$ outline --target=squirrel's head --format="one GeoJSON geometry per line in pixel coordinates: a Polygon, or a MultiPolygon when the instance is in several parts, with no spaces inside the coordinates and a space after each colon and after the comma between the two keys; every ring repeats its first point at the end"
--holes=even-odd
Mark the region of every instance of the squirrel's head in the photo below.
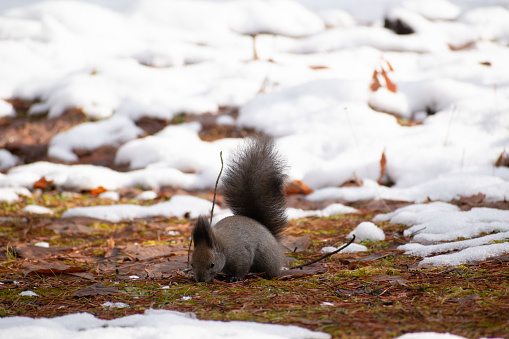
{"type": "Polygon", "coordinates": [[[206,282],[211,280],[220,272],[221,272],[225,264],[225,255],[219,250],[218,245],[209,222],[205,217],[200,216],[193,230],[192,235],[194,246],[192,257],[192,268],[196,282],[206,282]]]}

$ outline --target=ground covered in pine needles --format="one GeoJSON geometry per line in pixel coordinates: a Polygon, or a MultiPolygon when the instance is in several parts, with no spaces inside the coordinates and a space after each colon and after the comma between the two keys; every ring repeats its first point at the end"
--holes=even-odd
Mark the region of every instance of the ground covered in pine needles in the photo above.
{"type": "MultiPolygon", "coordinates": [[[[167,200],[176,194],[191,194],[212,201],[213,191],[189,192],[168,188],[161,190],[154,201],[146,202],[133,199],[143,190],[129,187],[118,191],[121,198],[118,202],[97,198],[102,189],[85,192],[63,192],[42,177],[32,191],[33,195],[14,203],[0,203],[0,316],[52,317],[78,312],[87,312],[103,318],[112,318],[141,312],[150,308],[194,312],[200,319],[241,320],[283,324],[292,324],[330,333],[335,338],[348,337],[388,338],[415,331],[449,332],[471,338],[507,336],[509,313],[509,256],[501,256],[484,262],[456,267],[417,267],[420,258],[406,256],[396,248],[409,240],[402,235],[407,226],[386,223],[376,223],[386,233],[386,241],[362,242],[370,251],[356,254],[337,254],[302,270],[288,270],[280,277],[268,281],[254,274],[239,282],[229,283],[221,277],[209,283],[196,283],[186,271],[189,239],[194,220],[161,217],[116,223],[83,217],[61,218],[62,213],[72,207],[118,204],[136,204],[149,205],[167,200]],[[49,217],[24,213],[23,208],[33,204],[49,208],[55,213],[49,217]],[[105,307],[104,302],[123,302],[124,308],[105,307]],[[28,291],[36,292],[37,296],[19,295],[28,291]],[[49,247],[34,246],[40,242],[48,243],[49,247]]],[[[323,218],[312,217],[291,221],[285,233],[285,241],[293,266],[321,256],[320,249],[326,246],[338,246],[346,242],[346,235],[362,221],[370,221],[377,214],[405,206],[408,202],[388,201],[365,201],[352,204],[360,213],[323,218]]],[[[79,110],[71,110],[58,119],[27,116],[26,109],[32,104],[15,100],[17,117],[0,119],[0,146],[17,155],[24,164],[48,159],[46,155],[48,143],[54,135],[83,121],[84,117],[79,110]]],[[[209,141],[225,137],[243,137],[254,132],[231,126],[220,126],[215,123],[216,115],[195,116],[182,114],[170,122],[144,118],[136,123],[150,135],[168,125],[197,119],[202,125],[201,139],[209,141]]],[[[79,162],[105,166],[118,170],[128,169],[115,167],[113,160],[116,148],[102,147],[93,151],[75,150],[79,157],[79,162]]],[[[308,203],[298,194],[288,196],[288,206],[309,209],[319,209],[332,202],[308,203]]],[[[464,209],[483,205],[482,198],[471,197],[452,202],[464,209]]],[[[225,108],[219,113],[236,117],[236,110],[225,108]]],[[[499,202],[491,208],[509,209],[509,202],[499,202]]],[[[294,193],[302,193],[301,188],[293,186],[294,193]]],[[[348,185],[360,185],[354,178],[348,185]]],[[[218,195],[218,205],[225,206],[218,195]]]]}
{"type": "MultiPolygon", "coordinates": [[[[378,222],[386,235],[386,241],[362,243],[369,248],[368,252],[352,254],[337,254],[303,270],[290,270],[280,277],[268,281],[254,274],[239,282],[229,283],[221,278],[208,283],[195,283],[185,271],[187,264],[187,249],[193,220],[156,218],[114,223],[88,218],[60,218],[61,213],[70,207],[112,204],[109,200],[100,199],[90,192],[68,194],[48,187],[34,191],[34,196],[13,204],[2,203],[0,213],[0,316],[52,317],[77,312],[88,312],[102,318],[112,318],[142,312],[149,308],[194,312],[200,319],[245,320],[283,324],[292,324],[330,333],[334,337],[358,337],[387,338],[413,331],[449,332],[471,338],[506,336],[509,316],[509,256],[503,256],[479,263],[454,267],[416,267],[420,259],[406,256],[395,248],[406,241],[402,233],[406,226],[378,222]],[[33,216],[21,211],[31,203],[51,208],[57,214],[50,216],[33,216]],[[101,304],[108,302],[125,302],[126,308],[109,308],[101,304]],[[38,296],[21,296],[22,291],[34,291],[38,296]],[[31,245],[40,242],[49,243],[48,248],[31,245]]],[[[346,242],[344,237],[361,222],[370,220],[378,211],[364,207],[377,206],[372,201],[353,206],[361,209],[359,213],[323,218],[312,217],[291,221],[286,233],[288,246],[295,250],[287,255],[293,258],[293,265],[317,258],[322,247],[339,245],[346,242]]],[[[153,204],[132,199],[137,189],[129,189],[121,193],[122,199],[117,203],[153,204]]],[[[162,191],[156,202],[168,200],[175,191],[162,191]]],[[[211,198],[214,192],[191,192],[203,198],[211,198]]]]}

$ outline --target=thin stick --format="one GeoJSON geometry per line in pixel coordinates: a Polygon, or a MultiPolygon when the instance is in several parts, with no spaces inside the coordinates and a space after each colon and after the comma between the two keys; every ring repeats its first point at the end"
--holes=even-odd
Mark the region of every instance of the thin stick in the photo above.
{"type": "Polygon", "coordinates": [[[221,165],[221,169],[217,178],[214,191],[213,202],[211,212],[210,220],[210,224],[212,224],[212,221],[215,204],[216,199],[216,195],[218,183],[222,173],[224,165],[222,155],[222,150],[220,153],[221,165]]]}
{"type": "Polygon", "coordinates": [[[321,257],[312,261],[301,265],[295,266],[291,266],[290,269],[301,269],[306,266],[308,266],[324,259],[330,256],[339,252],[347,247],[354,242],[355,238],[355,235],[352,235],[353,237],[348,243],[340,248],[321,257]]]}
{"type": "MultiPolygon", "coordinates": [[[[221,167],[221,169],[217,178],[215,186],[213,200],[210,219],[210,224],[212,224],[212,220],[215,203],[216,199],[216,195],[218,183],[222,173],[224,165],[222,155],[222,151],[220,151],[221,167]]],[[[193,241],[192,236],[189,244],[188,251],[187,269],[185,270],[189,271],[190,269],[189,264],[190,266],[190,252],[193,241]]]]}

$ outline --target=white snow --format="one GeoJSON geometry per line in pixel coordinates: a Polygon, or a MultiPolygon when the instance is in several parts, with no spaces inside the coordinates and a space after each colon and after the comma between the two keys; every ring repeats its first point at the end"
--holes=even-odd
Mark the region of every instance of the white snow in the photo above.
{"type": "MultiPolygon", "coordinates": [[[[30,197],[32,196],[31,192],[27,189],[23,187],[0,187],[0,202],[4,201],[7,202],[12,202],[16,201],[21,198],[19,197],[21,196],[30,197]]],[[[1,181],[2,174],[0,174],[0,179],[1,181]]]]}
{"type": "Polygon", "coordinates": [[[157,198],[157,193],[153,191],[145,191],[139,194],[134,198],[137,200],[152,200],[156,198],[157,198]]]}
{"type": "MultiPolygon", "coordinates": [[[[118,222],[124,220],[132,220],[136,218],[143,218],[156,216],[175,217],[184,217],[187,213],[190,218],[196,218],[201,214],[205,215],[210,214],[212,203],[206,200],[192,196],[180,195],[175,195],[169,201],[155,204],[151,206],[142,206],[130,204],[124,204],[109,206],[78,207],[69,209],[63,213],[62,218],[81,216],[97,218],[107,220],[113,222],[118,222]]],[[[216,205],[215,210],[221,211],[216,205]]]]}
{"type": "Polygon", "coordinates": [[[374,223],[370,222],[362,222],[351,232],[347,235],[346,239],[351,239],[355,234],[355,242],[360,242],[364,240],[381,241],[385,240],[385,235],[382,229],[378,228],[374,223]]]}
{"type": "MultiPolygon", "coordinates": [[[[488,202],[509,200],[509,167],[494,167],[501,153],[509,151],[509,10],[505,1],[410,0],[332,0],[161,1],[157,0],[101,1],[95,0],[58,1],[8,0],[0,1],[0,120],[15,117],[12,99],[35,100],[27,113],[57,119],[69,109],[80,109],[90,120],[52,137],[47,155],[64,163],[41,162],[26,164],[8,151],[0,149],[0,180],[0,201],[11,203],[31,194],[32,185],[44,176],[62,190],[79,191],[103,187],[108,190],[100,197],[119,200],[118,190],[129,186],[154,191],[166,186],[188,190],[213,189],[220,168],[219,151],[226,162],[240,142],[237,138],[206,142],[198,136],[201,126],[198,122],[169,126],[150,136],[135,124],[144,117],[170,121],[178,113],[215,114],[223,105],[239,108],[239,117],[219,116],[216,123],[241,128],[247,127],[278,137],[280,151],[288,160],[290,179],[301,180],[315,191],[306,198],[311,202],[391,199],[420,203],[375,218],[375,222],[387,220],[409,226],[405,233],[410,242],[400,247],[410,255],[423,256],[422,264],[447,265],[478,261],[507,252],[508,211],[477,207],[466,213],[445,202],[482,193],[488,202]],[[92,151],[103,146],[119,147],[114,161],[131,169],[125,173],[94,165],[77,165],[76,149],[92,151]],[[385,16],[403,21],[417,33],[401,36],[383,27],[385,16]],[[385,73],[397,87],[397,93],[391,92],[383,75],[377,74],[382,87],[375,92],[370,90],[374,70],[385,73]],[[395,184],[389,187],[378,184],[382,153],[386,159],[384,179],[395,184]],[[422,122],[419,126],[400,126],[395,116],[422,122]],[[355,176],[364,182],[360,187],[340,187],[355,176]],[[254,61],[254,45],[260,59],[254,61]]],[[[176,216],[208,214],[212,203],[198,198],[175,196],[170,201],[147,207],[132,205],[102,206],[69,209],[63,216],[83,215],[115,221],[160,215],[176,216]]],[[[321,211],[287,210],[291,219],[313,215],[323,217],[356,211],[334,203],[321,211]]],[[[230,212],[216,209],[215,222],[230,212]]],[[[89,329],[78,335],[85,337],[95,330],[89,329]]],[[[109,331],[131,331],[117,327],[109,331]]]]}
{"type": "Polygon", "coordinates": [[[107,199],[111,200],[118,201],[120,200],[120,196],[118,192],[112,191],[108,191],[101,193],[97,196],[102,199],[107,199]]]}
{"type": "Polygon", "coordinates": [[[311,216],[324,217],[330,217],[335,215],[342,214],[356,213],[358,211],[354,208],[337,203],[333,203],[321,210],[305,210],[293,208],[287,208],[287,214],[289,219],[297,219],[311,216]]]}
{"type": "MultiPolygon", "coordinates": [[[[15,111],[12,105],[4,100],[2,99],[0,99],[0,118],[4,117],[15,116],[15,111]]],[[[1,161],[0,163],[1,165],[1,161]]],[[[0,168],[1,170],[1,166],[0,168]]]]}
{"type": "Polygon", "coordinates": [[[53,212],[51,209],[41,206],[35,205],[29,205],[25,207],[24,207],[22,211],[26,213],[33,214],[41,214],[39,215],[48,214],[50,215],[54,213],[53,212]]]}
{"type": "Polygon", "coordinates": [[[143,134],[143,131],[135,125],[133,121],[123,116],[114,116],[114,117],[96,122],[90,122],[81,124],[53,137],[49,146],[48,155],[56,159],[71,162],[78,160],[78,158],[73,152],[74,149],[92,150],[106,145],[113,146],[118,146],[143,134]]]}
{"type": "MultiPolygon", "coordinates": [[[[366,246],[354,243],[353,243],[344,249],[339,252],[342,253],[351,253],[364,252],[369,250],[366,246]]],[[[346,244],[343,244],[337,247],[330,246],[324,247],[321,250],[322,253],[328,253],[336,251],[336,250],[345,245],[346,244]]]]}
{"type": "Polygon", "coordinates": [[[107,308],[128,308],[129,306],[128,304],[121,302],[105,302],[101,304],[102,307],[107,308]]]}
{"type": "Polygon", "coordinates": [[[35,297],[39,296],[38,294],[32,291],[28,290],[29,291],[24,291],[19,293],[18,295],[21,296],[26,296],[35,297]]]}
{"type": "Polygon", "coordinates": [[[50,247],[49,243],[45,242],[39,242],[34,245],[36,246],[45,248],[49,248],[50,247]]]}
{"type": "Polygon", "coordinates": [[[16,156],[12,154],[7,150],[3,149],[0,149],[0,170],[8,169],[9,168],[14,166],[19,163],[19,158],[16,156]]]}
{"type": "Polygon", "coordinates": [[[419,204],[407,206],[390,213],[377,215],[373,221],[384,221],[389,220],[393,223],[398,223],[413,226],[404,231],[404,235],[413,239],[417,243],[408,243],[397,248],[405,251],[406,254],[425,257],[419,264],[448,265],[452,266],[472,262],[481,261],[494,256],[509,253],[509,211],[489,208],[473,208],[469,211],[461,211],[457,206],[442,202],[436,202],[427,204],[419,204]],[[455,241],[464,238],[468,240],[455,241]],[[491,243],[501,241],[503,243],[491,243]]]}
{"type": "Polygon", "coordinates": [[[252,339],[256,338],[279,339],[289,338],[296,339],[327,339],[331,336],[322,332],[315,332],[295,326],[288,326],[237,321],[226,322],[202,320],[196,319],[194,315],[171,311],[149,309],[143,314],[132,315],[110,320],[99,319],[88,313],[77,313],[59,317],[49,318],[38,318],[20,317],[0,318],[0,337],[16,339],[38,336],[57,338],[71,338],[83,339],[94,338],[98,339],[120,337],[128,339],[144,337],[185,339],[190,338],[243,338],[252,339]]]}

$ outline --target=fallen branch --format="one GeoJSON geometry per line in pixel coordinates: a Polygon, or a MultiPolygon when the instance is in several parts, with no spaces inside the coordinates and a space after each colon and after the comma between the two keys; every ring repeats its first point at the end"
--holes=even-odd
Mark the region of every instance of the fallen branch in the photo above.
{"type": "Polygon", "coordinates": [[[347,247],[354,242],[355,238],[355,235],[353,235],[352,239],[345,245],[336,250],[325,255],[319,258],[307,263],[296,266],[294,266],[288,267],[291,269],[301,269],[306,266],[308,266],[322,260],[339,252],[347,247]]]}

